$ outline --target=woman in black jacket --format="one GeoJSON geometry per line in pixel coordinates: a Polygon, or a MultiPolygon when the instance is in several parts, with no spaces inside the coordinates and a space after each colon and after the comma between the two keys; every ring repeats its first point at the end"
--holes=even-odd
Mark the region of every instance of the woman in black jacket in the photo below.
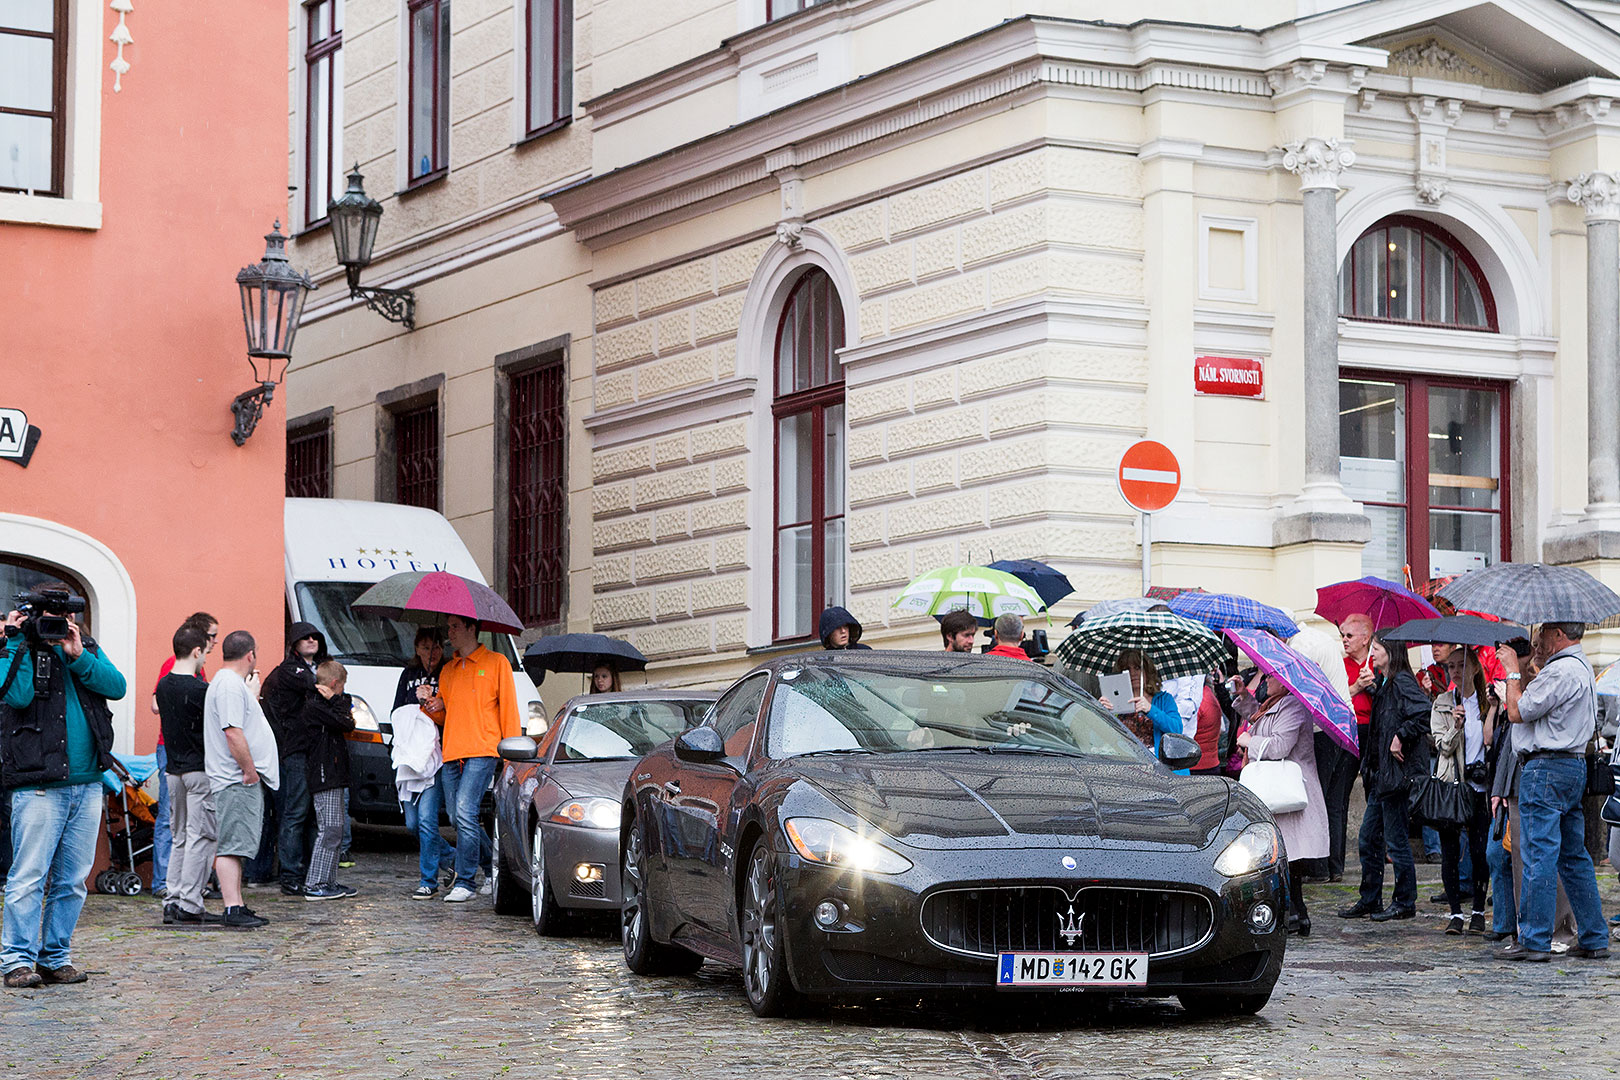
{"type": "Polygon", "coordinates": [[[1339,912],[1344,918],[1370,917],[1374,922],[1414,917],[1417,897],[1415,864],[1410,850],[1407,805],[1408,791],[1413,780],[1429,772],[1429,720],[1432,704],[1411,671],[1406,646],[1379,634],[1370,645],[1369,658],[1377,678],[1367,744],[1361,747],[1361,776],[1369,799],[1359,836],[1361,872],[1360,898],[1356,904],[1339,912]],[[1381,905],[1386,851],[1395,869],[1395,884],[1389,907],[1381,905]]]}

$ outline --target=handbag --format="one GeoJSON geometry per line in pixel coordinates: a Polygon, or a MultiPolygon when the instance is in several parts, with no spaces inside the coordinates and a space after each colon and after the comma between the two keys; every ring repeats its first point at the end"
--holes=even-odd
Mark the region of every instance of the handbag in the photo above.
{"type": "Polygon", "coordinates": [[[1244,766],[1239,777],[1239,783],[1248,788],[1275,814],[1293,813],[1305,809],[1308,799],[1302,769],[1296,762],[1284,760],[1251,761],[1244,766]]]}
{"type": "Polygon", "coordinates": [[[1585,789],[1585,796],[1614,796],[1616,792],[1616,778],[1614,768],[1595,747],[1589,745],[1585,757],[1587,771],[1585,789]]]}
{"type": "Polygon", "coordinates": [[[1419,822],[1438,828],[1454,828],[1464,826],[1470,818],[1472,792],[1461,781],[1444,781],[1432,774],[1416,779],[1408,793],[1408,816],[1419,822]]]}

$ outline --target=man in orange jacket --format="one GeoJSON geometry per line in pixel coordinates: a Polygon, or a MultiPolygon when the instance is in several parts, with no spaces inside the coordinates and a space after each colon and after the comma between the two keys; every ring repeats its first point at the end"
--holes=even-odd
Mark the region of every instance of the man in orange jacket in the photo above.
{"type": "Polygon", "coordinates": [[[522,734],[512,668],[505,657],[484,647],[478,640],[479,624],[453,615],[447,618],[448,637],[455,654],[439,673],[438,694],[423,704],[424,712],[442,726],[443,770],[447,806],[457,834],[454,886],[444,900],[460,904],[475,896],[475,881],[482,851],[491,845],[479,819],[480,803],[499,766],[498,744],[502,738],[522,734]]]}

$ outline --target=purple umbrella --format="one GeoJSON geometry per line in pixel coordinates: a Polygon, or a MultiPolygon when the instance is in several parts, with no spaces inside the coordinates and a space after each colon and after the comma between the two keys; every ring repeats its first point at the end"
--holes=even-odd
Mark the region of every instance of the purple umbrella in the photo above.
{"type": "Polygon", "coordinates": [[[1364,614],[1372,619],[1375,631],[1393,627],[1412,619],[1439,618],[1441,613],[1424,598],[1395,582],[1371,576],[1318,588],[1317,613],[1337,626],[1350,614],[1364,614]]]}
{"type": "Polygon", "coordinates": [[[1224,633],[1267,674],[1278,679],[1303,703],[1319,727],[1348,751],[1359,756],[1356,718],[1353,709],[1334,689],[1317,665],[1267,632],[1253,629],[1226,629],[1224,633]]]}

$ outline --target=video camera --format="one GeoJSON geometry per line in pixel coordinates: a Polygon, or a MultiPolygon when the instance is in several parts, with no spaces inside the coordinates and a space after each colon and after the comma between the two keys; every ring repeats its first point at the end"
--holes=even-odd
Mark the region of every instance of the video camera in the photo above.
{"type": "Polygon", "coordinates": [[[60,589],[42,589],[35,592],[23,592],[15,594],[16,610],[25,616],[21,629],[22,634],[31,644],[50,644],[67,639],[70,635],[68,616],[85,612],[85,600],[60,589]]]}

